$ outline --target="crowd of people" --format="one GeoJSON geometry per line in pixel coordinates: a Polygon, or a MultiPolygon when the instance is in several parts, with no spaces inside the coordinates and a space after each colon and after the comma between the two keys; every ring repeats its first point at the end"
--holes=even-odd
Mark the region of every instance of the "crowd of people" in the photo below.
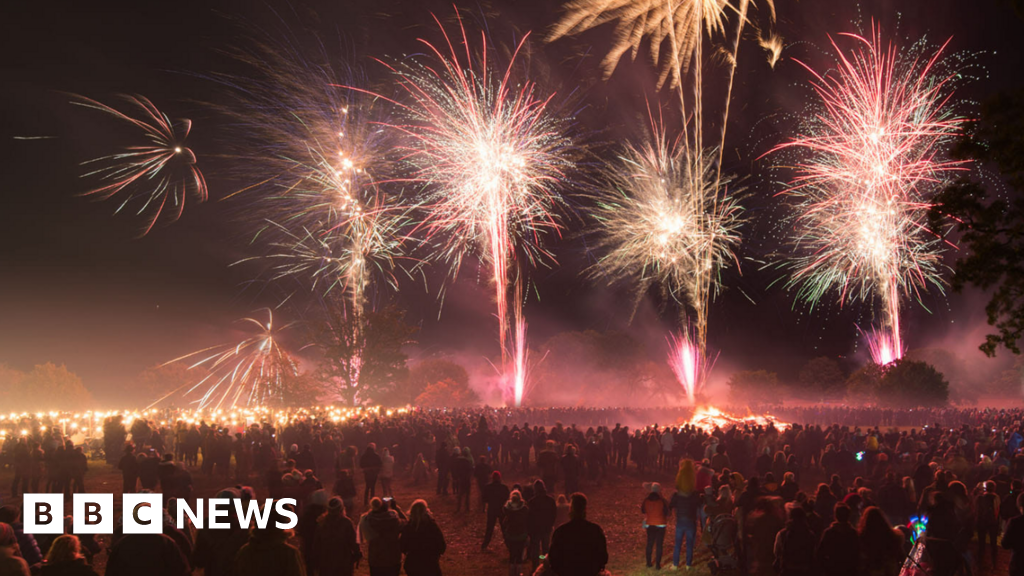
{"type": "MultiPolygon", "coordinates": [[[[481,548],[488,550],[498,533],[508,553],[508,574],[598,575],[610,561],[603,529],[588,519],[586,492],[614,475],[632,478],[645,489],[637,513],[647,540],[644,560],[651,569],[692,567],[698,538],[707,549],[715,572],[760,575],[897,575],[906,562],[937,574],[965,573],[997,563],[997,542],[1013,551],[1012,574],[1024,574],[1024,450],[1024,410],[918,410],[816,406],[764,409],[786,424],[722,426],[709,429],[688,425],[688,411],[666,409],[491,409],[368,411],[340,419],[324,408],[251,421],[193,417],[170,409],[126,422],[115,414],[104,422],[102,443],[107,461],[121,472],[124,492],[162,492],[166,507],[164,535],[112,535],[107,551],[106,574],[256,574],[350,574],[364,561],[372,574],[440,575],[446,533],[423,498],[404,508],[394,499],[394,479],[434,491],[439,499],[454,495],[456,515],[479,511],[481,548]],[[295,531],[234,525],[230,530],[177,529],[172,520],[178,499],[193,500],[193,473],[227,486],[216,496],[246,501],[261,496],[296,499],[299,522],[295,531]],[[675,526],[670,559],[662,550],[670,526],[675,526]]],[[[11,496],[34,491],[63,492],[67,496],[86,487],[85,453],[42,416],[25,415],[0,422],[4,437],[1,462],[12,474],[11,496]]],[[[19,565],[13,573],[92,574],[91,560],[103,548],[94,538],[70,533],[53,537],[24,535],[17,503],[0,507],[0,567],[19,565]]]]}

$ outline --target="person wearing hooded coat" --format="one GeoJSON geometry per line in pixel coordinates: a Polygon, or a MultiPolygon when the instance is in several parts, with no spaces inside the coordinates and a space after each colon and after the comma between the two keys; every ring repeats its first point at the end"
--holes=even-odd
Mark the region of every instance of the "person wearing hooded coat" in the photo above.
{"type": "Polygon", "coordinates": [[[312,573],[321,576],[352,576],[362,556],[353,522],[346,516],[342,498],[335,496],[328,501],[327,511],[318,518],[313,537],[309,562],[313,569],[312,573]]]}
{"type": "Polygon", "coordinates": [[[510,494],[509,500],[504,507],[502,522],[503,538],[509,553],[509,576],[519,576],[524,553],[529,535],[528,528],[529,509],[519,490],[513,490],[510,494]]]}
{"type": "Polygon", "coordinates": [[[533,570],[536,571],[542,556],[547,554],[549,549],[557,511],[557,505],[554,499],[547,493],[546,486],[543,480],[538,479],[534,483],[534,495],[527,503],[529,511],[528,516],[528,531],[529,535],[528,554],[533,570]]]}
{"type": "Polygon", "coordinates": [[[446,550],[446,544],[443,534],[433,518],[425,500],[418,499],[411,505],[408,515],[409,520],[402,528],[399,541],[401,550],[405,557],[404,568],[407,576],[441,576],[440,558],[446,550]]]}

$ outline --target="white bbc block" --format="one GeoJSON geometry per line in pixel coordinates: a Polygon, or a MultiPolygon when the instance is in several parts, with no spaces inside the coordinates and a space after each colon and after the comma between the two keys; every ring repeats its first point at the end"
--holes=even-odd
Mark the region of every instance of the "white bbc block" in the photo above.
{"type": "Polygon", "coordinates": [[[39,494],[23,494],[23,510],[22,519],[24,532],[28,534],[64,534],[64,507],[63,494],[56,494],[43,493],[39,494]]]}
{"type": "Polygon", "coordinates": [[[113,494],[91,494],[75,493],[73,497],[72,515],[73,519],[73,530],[75,534],[112,534],[114,526],[114,516],[115,512],[113,500],[113,494]]]}
{"type": "Polygon", "coordinates": [[[163,523],[162,498],[160,494],[123,494],[122,521],[123,530],[124,534],[159,534],[163,532],[163,523]]]}

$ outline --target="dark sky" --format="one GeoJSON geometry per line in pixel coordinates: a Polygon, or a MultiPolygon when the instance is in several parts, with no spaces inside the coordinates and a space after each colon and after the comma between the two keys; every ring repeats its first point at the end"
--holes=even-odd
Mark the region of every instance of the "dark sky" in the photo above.
{"type": "MultiPolygon", "coordinates": [[[[219,200],[239,187],[217,155],[224,122],[205,102],[217,102],[219,89],[203,75],[232,70],[233,64],[220,55],[225,48],[244,44],[253,27],[281,25],[310,30],[349,47],[355,63],[379,80],[384,71],[370,59],[416,50],[416,37],[439,38],[429,12],[449,18],[451,3],[386,0],[268,2],[184,1],[170,2],[6,2],[0,13],[2,75],[0,129],[3,200],[0,234],[0,362],[24,369],[47,360],[66,364],[105,400],[116,399],[142,368],[232,338],[236,319],[275,301],[268,292],[247,287],[254,270],[230,265],[246,255],[245,204],[219,200]],[[143,93],[173,117],[189,117],[195,122],[190,143],[210,184],[211,202],[187,207],[182,220],[137,239],[141,220],[112,215],[114,203],[96,203],[75,195],[85,190],[77,162],[111,149],[119,138],[108,120],[67,104],[72,92],[108,101],[117,93],[143,93]],[[25,136],[54,136],[46,140],[20,140],[25,136]]],[[[875,18],[889,35],[909,43],[924,34],[937,43],[951,36],[950,52],[972,51],[987,74],[960,94],[965,100],[983,100],[994,91],[1017,87],[1024,63],[1019,45],[1024,22],[998,0],[872,1],[858,2],[778,0],[779,29],[788,46],[774,72],[769,69],[756,44],[746,39],[741,48],[725,168],[745,178],[754,222],[748,234],[766,229],[777,215],[765,163],[752,160],[783,138],[771,128],[804,106],[806,74],[790,59],[796,56],[820,67],[828,64],[826,34],[867,29],[875,18]]],[[[741,251],[743,270],[726,274],[726,291],[712,307],[710,343],[730,366],[769,366],[785,372],[814,355],[851,355],[859,348],[853,323],[871,316],[858,307],[809,313],[771,283],[779,274],[754,265],[773,241],[753,238],[741,251]]],[[[577,115],[578,135],[600,155],[608,143],[641,133],[643,99],[657,99],[646,60],[621,66],[609,82],[601,82],[598,64],[608,46],[609,30],[602,29],[545,46],[535,37],[533,63],[577,115]]],[[[562,265],[534,275],[542,300],[527,304],[535,343],[563,329],[626,328],[630,309],[625,291],[611,290],[583,279],[580,271],[591,261],[578,223],[554,248],[562,265]]],[[[417,285],[404,286],[398,298],[421,328],[417,353],[445,350],[492,355],[496,346],[489,293],[470,266],[449,293],[439,321],[437,302],[417,285]]],[[[980,296],[927,297],[932,315],[912,304],[903,322],[911,347],[963,335],[982,318],[980,296]]],[[[471,30],[485,15],[493,40],[507,44],[529,29],[541,33],[559,14],[557,1],[521,0],[505,2],[456,2],[469,16],[471,30]]],[[[629,328],[658,347],[673,314],[646,302],[629,328]]]]}

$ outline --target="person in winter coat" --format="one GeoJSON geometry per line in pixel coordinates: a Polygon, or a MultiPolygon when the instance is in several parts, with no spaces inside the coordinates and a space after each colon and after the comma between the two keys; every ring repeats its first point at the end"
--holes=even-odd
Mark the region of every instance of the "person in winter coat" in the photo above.
{"type": "Polygon", "coordinates": [[[392,481],[394,476],[395,458],[391,454],[389,448],[384,448],[381,453],[381,469],[380,473],[381,491],[383,497],[393,497],[392,486],[392,481]]]}
{"type": "Polygon", "coordinates": [[[21,556],[33,569],[42,562],[43,558],[39,547],[34,535],[25,533],[23,527],[21,520],[21,511],[17,506],[11,505],[0,507],[0,522],[10,525],[14,532],[21,556]]]}
{"type": "Polygon", "coordinates": [[[451,463],[451,470],[453,489],[457,499],[457,503],[456,514],[462,511],[464,502],[466,512],[470,512],[470,495],[474,465],[471,455],[471,451],[468,447],[464,447],[460,454],[453,453],[451,463]]]}
{"type": "Polygon", "coordinates": [[[993,567],[997,566],[998,555],[997,542],[1000,525],[1000,499],[996,492],[996,483],[990,480],[984,483],[984,491],[975,498],[976,527],[978,539],[978,547],[977,564],[979,568],[984,565],[986,543],[988,539],[991,549],[991,558],[993,567]]]}
{"type": "Polygon", "coordinates": [[[558,576],[597,576],[603,571],[608,560],[607,542],[603,531],[600,526],[586,519],[587,505],[586,495],[576,493],[571,496],[570,521],[557,529],[553,534],[551,548],[547,559],[551,567],[558,576]]]}
{"type": "Polygon", "coordinates": [[[137,489],[139,473],[139,463],[134,453],[134,446],[130,443],[125,446],[123,455],[118,464],[118,468],[122,471],[123,487],[123,493],[134,493],[137,489]]]}
{"type": "MultiPolygon", "coordinates": [[[[1008,521],[1001,542],[1001,547],[1012,551],[1009,576],[1024,576],[1024,514],[1019,514],[1008,521]]],[[[1017,498],[1016,502],[1018,510],[1024,511],[1024,493],[1021,493],[1017,498]]]]}
{"type": "Polygon", "coordinates": [[[861,557],[863,572],[870,576],[895,576],[899,574],[904,556],[902,534],[892,528],[880,508],[872,506],[868,508],[863,512],[858,529],[861,548],[861,557]]]}
{"type": "Polygon", "coordinates": [[[313,556],[312,549],[317,528],[320,517],[327,512],[328,496],[327,492],[321,489],[311,493],[300,515],[296,529],[296,533],[301,544],[301,550],[307,573],[313,574],[313,568],[312,560],[313,556]]]}
{"type": "Polygon", "coordinates": [[[776,571],[779,576],[811,576],[814,572],[814,551],[817,541],[807,522],[806,513],[800,505],[794,504],[786,505],[788,518],[785,528],[778,532],[774,543],[775,566],[776,571]]]}
{"type": "Polygon", "coordinates": [[[374,498],[370,503],[370,511],[363,515],[359,524],[359,535],[362,542],[367,544],[367,560],[370,570],[371,576],[399,576],[402,558],[399,538],[400,539],[401,522],[405,519],[405,515],[392,499],[388,505],[378,498],[374,498]]]}
{"type": "Polygon", "coordinates": [[[761,497],[754,502],[752,510],[746,516],[742,525],[743,535],[744,559],[746,563],[747,573],[753,576],[775,576],[774,563],[774,544],[778,534],[785,526],[785,521],[780,512],[781,502],[776,498],[761,497]]]}
{"type": "Polygon", "coordinates": [[[176,542],[170,537],[164,534],[125,534],[110,548],[105,574],[107,576],[136,576],[142,574],[157,576],[183,576],[189,574],[189,562],[176,542]]]}
{"type": "Polygon", "coordinates": [[[484,490],[490,480],[493,469],[488,460],[487,456],[479,456],[476,464],[473,470],[473,475],[476,481],[480,497],[479,504],[481,512],[485,511],[486,505],[484,490]]]}
{"type": "Polygon", "coordinates": [[[643,526],[646,532],[646,564],[648,568],[655,567],[660,571],[663,553],[663,545],[670,508],[668,502],[661,493],[661,484],[654,482],[643,486],[648,490],[648,494],[641,503],[640,509],[644,516],[643,526]]]}
{"type": "Polygon", "coordinates": [[[356,530],[352,522],[346,515],[342,499],[336,496],[330,499],[327,506],[327,512],[318,519],[313,539],[309,563],[313,568],[312,573],[321,576],[352,576],[362,556],[357,540],[356,530]]]}
{"type": "Polygon", "coordinates": [[[236,556],[234,566],[234,574],[250,576],[306,576],[305,566],[300,550],[288,542],[290,532],[276,527],[277,523],[285,520],[276,514],[272,514],[265,528],[255,528],[251,530],[248,543],[241,548],[236,556]]]}
{"type": "Polygon", "coordinates": [[[0,573],[12,576],[30,576],[29,566],[24,559],[19,556],[17,540],[13,529],[9,524],[0,522],[0,573]]]}
{"type": "Polygon", "coordinates": [[[529,538],[528,553],[533,571],[536,571],[542,556],[548,554],[552,534],[556,518],[557,506],[554,498],[547,493],[546,486],[543,480],[537,479],[534,484],[534,495],[527,503],[529,509],[528,520],[528,528],[529,538]]]}
{"type": "Polygon", "coordinates": [[[677,569],[680,564],[681,547],[685,538],[686,548],[685,565],[691,568],[697,528],[699,510],[701,505],[700,495],[695,491],[696,481],[694,464],[692,460],[684,459],[680,463],[676,479],[676,485],[677,491],[672,497],[669,504],[671,509],[675,511],[676,524],[675,539],[673,553],[673,564],[677,569]]]}
{"type": "Polygon", "coordinates": [[[371,441],[368,445],[359,461],[360,468],[363,470],[365,484],[364,493],[364,507],[368,504],[370,498],[374,497],[377,480],[382,466],[382,462],[381,458],[376,452],[376,446],[371,441]]]}
{"type": "MultiPolygon", "coordinates": [[[[198,530],[195,539],[195,551],[193,557],[193,563],[195,567],[204,569],[204,576],[233,576],[234,561],[238,551],[248,542],[248,530],[240,525],[236,515],[230,514],[227,519],[230,527],[226,529],[214,529],[208,528],[198,530]]],[[[219,498],[242,499],[243,510],[248,507],[248,502],[244,499],[241,491],[231,488],[223,490],[215,496],[219,498]]]]}
{"type": "Polygon", "coordinates": [[[519,576],[524,553],[529,535],[528,528],[529,509],[519,490],[513,490],[510,494],[509,499],[503,508],[502,528],[504,541],[509,553],[509,576],[519,576]]]}
{"type": "Polygon", "coordinates": [[[851,510],[844,503],[839,503],[834,506],[833,514],[835,519],[825,530],[817,547],[816,554],[816,562],[819,572],[823,576],[855,576],[859,573],[860,551],[859,534],[850,523],[851,510]]]}
{"type": "Polygon", "coordinates": [[[502,483],[502,477],[500,471],[494,471],[491,475],[491,481],[483,488],[483,497],[486,508],[486,528],[483,542],[481,546],[481,550],[486,550],[493,536],[494,528],[497,523],[503,518],[503,508],[509,499],[510,493],[509,489],[506,485],[502,483]]]}
{"type": "Polygon", "coordinates": [[[556,501],[556,518],[554,527],[556,529],[569,521],[570,507],[569,501],[565,495],[560,494],[556,501]]]}
{"type": "Polygon", "coordinates": [[[40,576],[99,576],[86,562],[86,558],[81,554],[81,545],[79,539],[73,535],[62,535],[55,539],[51,545],[46,558],[46,562],[39,572],[40,576]]]}
{"type": "Polygon", "coordinates": [[[560,466],[562,460],[555,449],[555,442],[552,440],[546,440],[544,447],[537,455],[537,465],[541,472],[542,479],[548,490],[554,492],[560,466]]]}
{"type": "Polygon", "coordinates": [[[576,447],[572,445],[566,445],[564,454],[561,459],[560,464],[565,486],[563,493],[568,496],[578,491],[579,487],[580,464],[577,452],[576,447]]]}
{"type": "Polygon", "coordinates": [[[446,544],[443,534],[433,518],[425,500],[418,499],[411,505],[408,515],[409,520],[401,530],[399,541],[401,551],[405,556],[404,568],[407,576],[441,576],[440,558],[446,550],[446,544]]]}

